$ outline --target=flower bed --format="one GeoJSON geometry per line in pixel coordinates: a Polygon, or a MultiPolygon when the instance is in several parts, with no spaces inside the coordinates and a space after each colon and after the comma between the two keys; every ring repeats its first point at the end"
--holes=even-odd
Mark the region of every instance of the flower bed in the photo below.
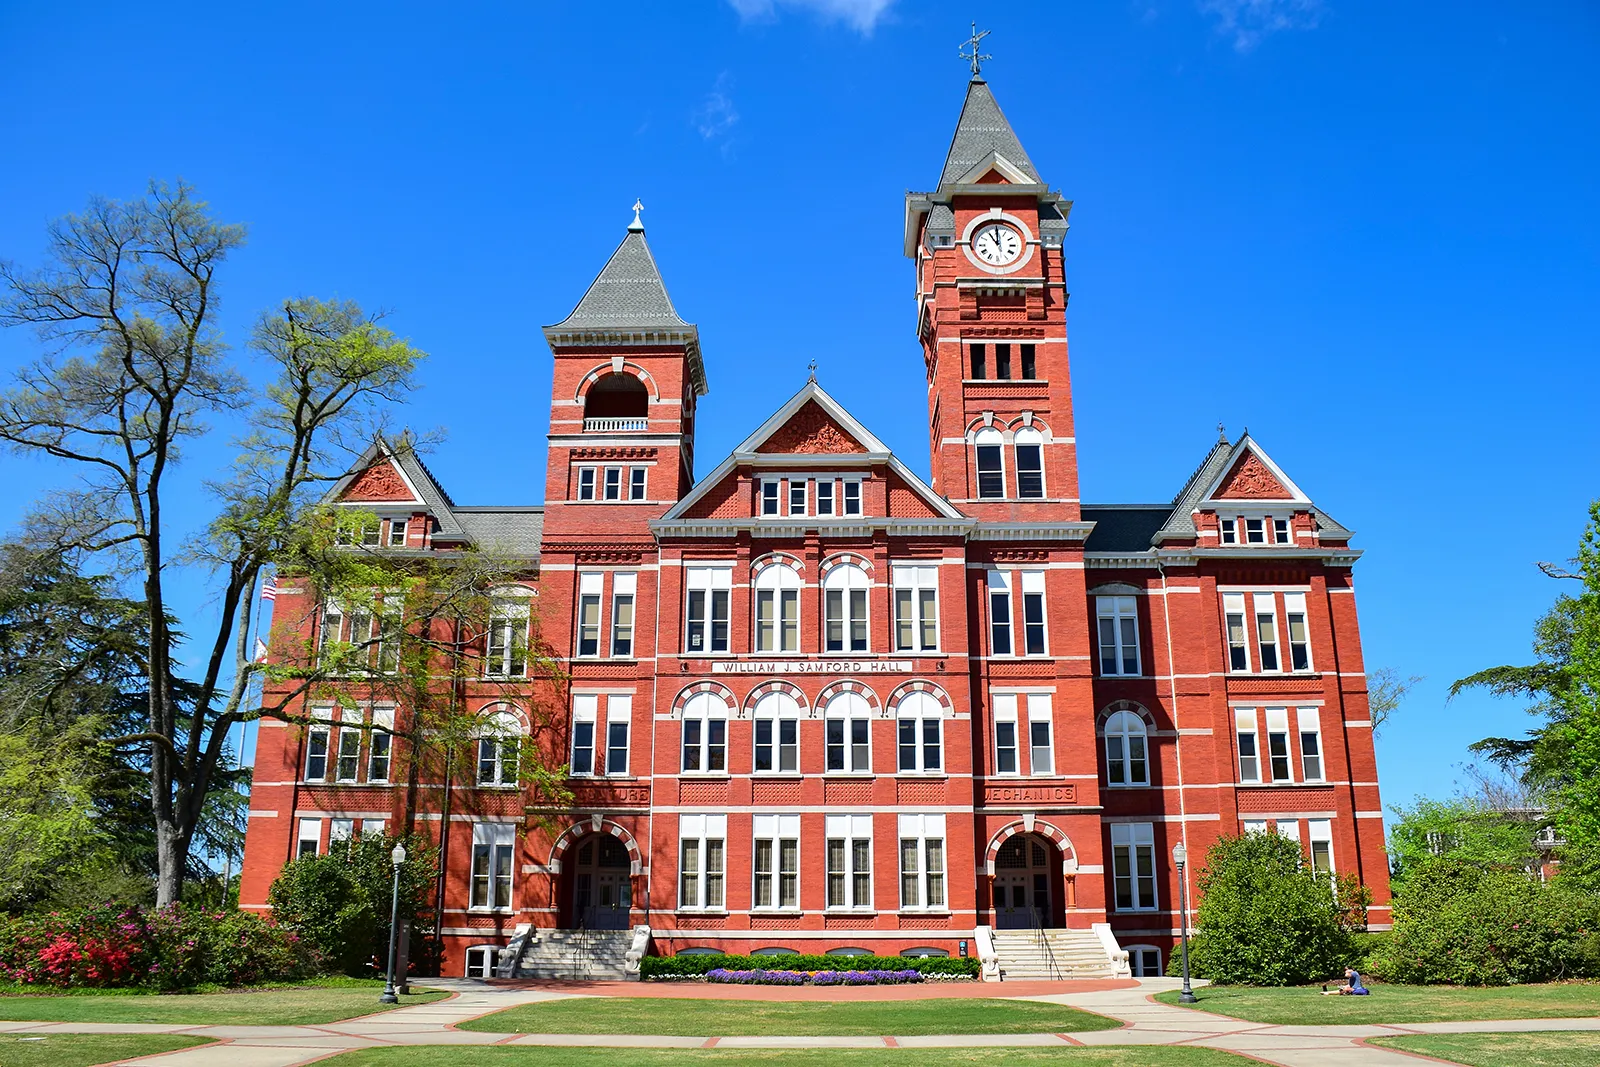
{"type": "Polygon", "coordinates": [[[973,980],[979,976],[979,962],[976,958],[877,956],[838,956],[789,954],[778,956],[760,956],[717,954],[684,954],[673,956],[647,956],[641,960],[641,976],[648,981],[705,979],[712,971],[781,971],[807,974],[822,972],[894,972],[913,971],[923,980],[973,980]]]}
{"type": "Polygon", "coordinates": [[[705,973],[704,978],[708,981],[721,983],[796,986],[807,984],[819,986],[854,985],[886,985],[922,982],[923,976],[916,970],[845,970],[806,971],[757,969],[739,970],[716,968],[705,973]]]}

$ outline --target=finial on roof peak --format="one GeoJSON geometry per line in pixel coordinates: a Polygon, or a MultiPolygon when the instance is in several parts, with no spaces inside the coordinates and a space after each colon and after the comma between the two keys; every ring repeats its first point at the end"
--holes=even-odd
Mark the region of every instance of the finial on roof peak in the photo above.
{"type": "Polygon", "coordinates": [[[644,233],[644,227],[640,215],[643,209],[642,200],[637,199],[633,207],[634,217],[628,228],[628,232],[644,233]]]}
{"type": "Polygon", "coordinates": [[[816,370],[817,372],[817,361],[813,358],[808,365],[808,383],[815,383],[817,380],[816,370]]]}
{"type": "Polygon", "coordinates": [[[1224,423],[1220,421],[1217,425],[1219,436],[1219,443],[1224,444],[1228,443],[1228,440],[1224,423]]]}
{"type": "Polygon", "coordinates": [[[966,47],[970,48],[970,52],[964,49],[958,50],[958,56],[969,63],[972,75],[972,81],[980,82],[984,80],[981,75],[981,66],[982,62],[992,59],[991,55],[980,53],[981,40],[992,32],[988,30],[978,32],[975,21],[971,23],[972,35],[966,43],[966,47]]]}

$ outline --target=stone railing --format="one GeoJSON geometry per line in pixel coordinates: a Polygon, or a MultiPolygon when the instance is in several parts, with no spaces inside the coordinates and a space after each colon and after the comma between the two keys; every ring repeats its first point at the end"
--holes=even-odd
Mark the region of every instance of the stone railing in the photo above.
{"type": "Polygon", "coordinates": [[[583,423],[583,432],[631,432],[648,430],[649,417],[601,417],[599,418],[584,418],[583,423]]]}

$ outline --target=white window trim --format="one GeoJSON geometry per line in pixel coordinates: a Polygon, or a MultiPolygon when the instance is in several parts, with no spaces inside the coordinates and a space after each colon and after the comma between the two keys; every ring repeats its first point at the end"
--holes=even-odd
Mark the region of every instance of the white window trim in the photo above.
{"type": "Polygon", "coordinates": [[[860,777],[873,775],[873,708],[860,693],[840,692],[831,697],[823,709],[824,731],[824,774],[833,777],[860,777]],[[834,721],[841,721],[845,724],[843,732],[843,769],[831,769],[827,768],[829,743],[827,739],[828,724],[834,721]],[[858,721],[866,723],[866,755],[864,768],[856,768],[854,757],[853,724],[858,721]]]}
{"type": "Polygon", "coordinates": [[[690,698],[685,704],[680,721],[679,774],[685,777],[708,777],[721,778],[730,776],[730,721],[735,718],[734,711],[717,693],[700,693],[690,698]],[[722,769],[709,769],[712,748],[710,723],[722,722],[722,769]],[[690,748],[686,738],[690,722],[700,723],[699,740],[694,746],[698,756],[698,768],[693,769],[683,766],[690,748]]]}
{"type": "Polygon", "coordinates": [[[607,698],[606,727],[603,738],[596,736],[597,751],[602,745],[605,753],[604,778],[632,778],[629,768],[633,752],[632,711],[632,694],[609,694],[607,698]],[[614,765],[612,760],[611,727],[620,724],[626,729],[627,742],[623,749],[624,757],[621,768],[614,765]]]}
{"type": "Polygon", "coordinates": [[[1239,768],[1239,780],[1241,784],[1263,784],[1266,780],[1262,774],[1264,767],[1263,763],[1264,755],[1256,707],[1234,709],[1235,717],[1235,737],[1234,756],[1239,768]],[[1237,740],[1244,736],[1250,736],[1254,750],[1255,772],[1253,777],[1245,777],[1244,755],[1237,740]]]}
{"type": "Polygon", "coordinates": [[[1151,756],[1148,726],[1138,713],[1123,708],[1109,716],[1102,734],[1103,739],[1102,746],[1106,760],[1106,781],[1108,789],[1132,789],[1149,788],[1151,756]],[[1144,777],[1142,781],[1131,781],[1133,766],[1130,742],[1135,736],[1143,742],[1144,758],[1144,777]],[[1110,770],[1113,763],[1110,741],[1114,737],[1122,739],[1122,754],[1120,761],[1122,765],[1123,781],[1119,782],[1112,781],[1110,770]],[[1137,731],[1131,728],[1133,724],[1137,724],[1137,731]]]}
{"type": "Polygon", "coordinates": [[[576,778],[594,778],[600,744],[598,718],[598,694],[580,693],[573,696],[572,731],[569,747],[569,776],[576,778]],[[577,728],[580,724],[590,726],[589,763],[588,770],[578,771],[574,769],[578,747],[578,733],[577,728]]]}
{"type": "Polygon", "coordinates": [[[950,911],[949,890],[949,850],[945,814],[900,814],[897,820],[896,861],[898,870],[897,889],[900,896],[899,907],[901,911],[944,915],[950,911]],[[907,841],[916,841],[917,870],[910,872],[905,869],[903,843],[907,841]],[[916,902],[907,902],[905,891],[905,879],[909,872],[917,878],[918,898],[916,902]],[[940,871],[932,872],[928,844],[932,839],[940,842],[940,871]],[[937,883],[941,902],[932,904],[930,889],[937,883]]]}
{"type": "Polygon", "coordinates": [[[946,746],[943,730],[943,706],[930,694],[923,691],[906,695],[896,707],[894,717],[896,774],[902,776],[944,777],[948,775],[946,746]],[[914,767],[908,769],[901,766],[900,751],[903,746],[900,737],[901,723],[915,722],[914,767]],[[926,723],[933,721],[938,734],[939,768],[927,768],[927,748],[925,740],[926,723]]]}
{"type": "Polygon", "coordinates": [[[1019,777],[1023,776],[1022,763],[1022,739],[1020,735],[1019,696],[1015,693],[991,693],[992,711],[993,753],[993,774],[998,777],[1019,777]],[[1014,766],[1012,770],[1001,770],[1001,760],[1000,727],[1002,723],[1011,725],[1012,739],[1012,759],[1014,766]]]}
{"type": "Polygon", "coordinates": [[[823,655],[864,655],[872,653],[872,606],[874,582],[865,569],[853,563],[840,563],[832,568],[822,580],[823,613],[821,642],[823,655]],[[828,649],[828,599],[831,592],[840,593],[841,617],[841,649],[828,649]],[[862,602],[864,614],[861,621],[866,647],[858,649],[851,647],[856,620],[852,610],[853,592],[864,591],[862,602]]]}
{"type": "Polygon", "coordinates": [[[1038,777],[1057,777],[1055,746],[1056,739],[1054,729],[1050,693],[1030,693],[1025,695],[1027,715],[1027,725],[1028,775],[1038,777]],[[1034,755],[1036,747],[1033,742],[1033,731],[1035,724],[1045,725],[1048,743],[1049,767],[1042,769],[1035,763],[1034,755]]]}
{"type": "Polygon", "coordinates": [[[824,899],[825,911],[835,913],[848,912],[858,913],[874,911],[874,868],[872,818],[871,814],[824,815],[824,899]],[[829,843],[835,840],[842,840],[844,844],[843,854],[844,904],[828,904],[828,883],[834,872],[828,868],[828,855],[829,843]],[[856,843],[865,841],[867,848],[866,874],[867,878],[866,900],[859,899],[855,891],[857,878],[862,872],[855,864],[856,843]]]}
{"type": "Polygon", "coordinates": [[[1303,707],[1296,708],[1296,729],[1294,735],[1295,744],[1293,750],[1298,756],[1302,781],[1309,783],[1321,783],[1326,781],[1327,773],[1327,758],[1320,723],[1320,709],[1316,707],[1303,707]],[[1316,737],[1316,757],[1318,765],[1318,772],[1314,777],[1306,771],[1306,755],[1304,749],[1304,737],[1309,734],[1316,737]]]}
{"type": "Polygon", "coordinates": [[[900,564],[891,566],[891,579],[893,606],[891,625],[893,632],[891,647],[897,652],[936,654],[940,649],[939,590],[937,561],[926,564],[900,564]],[[908,648],[900,645],[901,624],[899,594],[904,591],[912,593],[910,607],[912,635],[912,643],[908,648]],[[934,644],[930,647],[922,646],[922,635],[928,620],[924,617],[922,592],[933,592],[932,615],[934,644]]]}
{"type": "Polygon", "coordinates": [[[1152,912],[1159,909],[1160,891],[1160,869],[1154,847],[1153,823],[1111,823],[1112,861],[1112,882],[1109,902],[1114,913],[1152,912]],[[1118,846],[1126,848],[1129,862],[1128,875],[1133,906],[1125,909],[1117,906],[1116,881],[1120,876],[1116,870],[1116,856],[1118,846]],[[1149,848],[1151,861],[1152,881],[1149,901],[1144,900],[1139,884],[1138,863],[1139,848],[1149,848]]]}
{"type": "Polygon", "coordinates": [[[1096,620],[1112,622],[1112,643],[1111,652],[1115,669],[1109,672],[1105,670],[1106,651],[1103,625],[1096,625],[1098,659],[1097,666],[1102,677],[1139,676],[1142,672],[1142,652],[1139,639],[1137,597],[1123,595],[1101,595],[1096,597],[1096,620]],[[1132,648],[1134,668],[1131,672],[1125,670],[1127,649],[1123,637],[1123,621],[1131,621],[1133,626],[1133,641],[1132,648]]]}
{"type": "Polygon", "coordinates": [[[677,910],[683,912],[722,914],[727,912],[728,851],[727,844],[727,816],[720,814],[684,814],[679,816],[678,882],[677,910]],[[696,843],[698,870],[694,875],[697,885],[697,903],[689,904],[683,898],[684,880],[683,859],[686,854],[685,844],[696,843]],[[709,843],[713,841],[721,842],[721,870],[715,874],[720,878],[721,902],[714,905],[707,903],[713,875],[709,870],[709,843]]]}
{"type": "Polygon", "coordinates": [[[1039,659],[1050,657],[1050,633],[1048,603],[1046,588],[1046,572],[1038,569],[1024,569],[1019,572],[1020,595],[1016,600],[1015,610],[1020,610],[1021,627],[1013,632],[1013,653],[1019,657],[1039,659]],[[1028,648],[1028,633],[1029,627],[1027,607],[1030,597],[1038,597],[1040,607],[1040,628],[1043,632],[1042,649],[1036,653],[1028,648]],[[1019,635],[1022,641],[1015,641],[1019,635]]]}
{"type": "Polygon", "coordinates": [[[804,862],[800,854],[800,816],[796,814],[763,814],[754,815],[752,819],[751,882],[751,911],[758,913],[798,913],[801,909],[804,862]],[[772,869],[767,875],[771,880],[771,904],[758,904],[758,873],[756,861],[757,846],[762,842],[769,843],[772,869]],[[785,839],[795,842],[796,862],[794,873],[794,903],[784,904],[782,886],[784,875],[782,860],[782,843],[785,839]]]}
{"type": "Polygon", "coordinates": [[[1011,571],[1002,569],[991,569],[986,572],[985,593],[985,613],[988,618],[988,650],[991,658],[1017,658],[1019,644],[1015,616],[1016,609],[1015,582],[1011,571]],[[1003,626],[1008,639],[1009,649],[1003,653],[996,650],[997,623],[1003,626]],[[1005,601],[1005,612],[1003,618],[995,612],[995,598],[1002,595],[1005,601]]]}
{"type": "Polygon", "coordinates": [[[732,595],[733,563],[712,562],[708,563],[694,562],[684,564],[685,576],[683,606],[683,656],[692,658],[705,657],[724,657],[732,655],[733,610],[732,595]],[[691,625],[690,610],[691,594],[702,591],[705,595],[705,609],[703,647],[697,650],[690,648],[691,625]],[[718,651],[711,648],[716,627],[715,596],[719,591],[727,595],[728,612],[726,622],[727,648],[718,651]]]}
{"type": "Polygon", "coordinates": [[[516,908],[516,848],[515,825],[510,823],[473,822],[472,827],[472,847],[469,864],[469,912],[511,914],[516,908]],[[473,903],[477,887],[476,862],[480,847],[488,847],[487,904],[473,903]],[[497,873],[497,863],[502,847],[511,850],[506,872],[507,904],[496,906],[493,902],[500,877],[497,873]]]}

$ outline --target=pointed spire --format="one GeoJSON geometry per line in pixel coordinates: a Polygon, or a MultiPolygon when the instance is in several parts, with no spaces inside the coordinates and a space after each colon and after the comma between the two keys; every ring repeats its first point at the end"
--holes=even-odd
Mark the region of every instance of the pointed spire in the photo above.
{"type": "Polygon", "coordinates": [[[636,216],[643,204],[637,204],[635,219],[624,239],[569,316],[548,329],[564,331],[602,329],[693,329],[677,313],[668,295],[659,270],[646,242],[642,224],[636,216]]]}
{"type": "Polygon", "coordinates": [[[976,74],[969,83],[967,95],[939,182],[940,186],[960,182],[965,175],[992,153],[1023,172],[1035,182],[1040,182],[1037,171],[1003,113],[987,83],[976,74]]]}

